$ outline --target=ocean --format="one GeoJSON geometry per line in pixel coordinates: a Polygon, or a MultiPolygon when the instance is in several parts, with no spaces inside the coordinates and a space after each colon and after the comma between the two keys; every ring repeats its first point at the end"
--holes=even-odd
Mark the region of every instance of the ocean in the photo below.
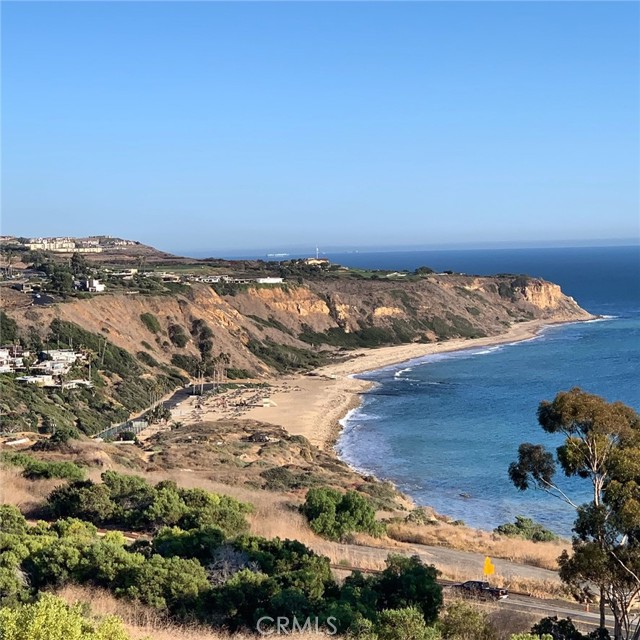
{"type": "MultiPolygon", "coordinates": [[[[548,327],[536,338],[525,342],[435,355],[358,376],[378,383],[364,398],[361,406],[343,420],[344,428],[336,447],[341,458],[357,469],[391,481],[419,503],[478,528],[491,529],[520,515],[530,517],[562,535],[570,534],[575,513],[563,503],[539,491],[520,492],[511,485],[507,473],[509,463],[516,459],[518,445],[523,442],[543,443],[554,449],[562,439],[544,433],[537,424],[536,412],[539,401],[553,398],[557,392],[577,386],[611,400],[620,400],[640,411],[640,247],[629,247],[363,253],[329,255],[330,260],[354,267],[401,270],[426,265],[439,270],[450,269],[472,274],[525,273],[555,282],[589,312],[604,316],[601,320],[548,327]]],[[[587,481],[558,476],[562,489],[581,502],[589,498],[587,481]]]]}

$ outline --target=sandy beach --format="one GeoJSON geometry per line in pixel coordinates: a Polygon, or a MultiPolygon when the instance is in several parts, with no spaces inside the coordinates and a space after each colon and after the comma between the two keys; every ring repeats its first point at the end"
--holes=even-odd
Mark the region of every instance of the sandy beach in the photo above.
{"type": "Polygon", "coordinates": [[[270,381],[271,387],[263,392],[252,389],[242,390],[224,398],[215,398],[200,402],[196,397],[176,409],[173,416],[174,420],[206,421],[232,417],[252,419],[281,426],[292,434],[304,436],[317,446],[325,449],[333,447],[341,427],[339,421],[352,409],[359,405],[361,394],[371,387],[370,382],[353,378],[353,375],[397,364],[432,354],[522,341],[534,338],[544,327],[554,323],[547,320],[536,320],[516,324],[503,334],[484,338],[470,339],[455,339],[443,342],[427,344],[410,344],[352,351],[348,360],[320,368],[310,374],[282,376],[270,381]]]}

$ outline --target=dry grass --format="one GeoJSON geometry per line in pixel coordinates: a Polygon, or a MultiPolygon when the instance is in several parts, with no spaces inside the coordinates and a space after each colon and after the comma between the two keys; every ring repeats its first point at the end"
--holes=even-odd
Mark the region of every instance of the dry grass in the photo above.
{"type": "Polygon", "coordinates": [[[534,542],[524,539],[501,536],[484,531],[442,522],[431,524],[420,525],[407,523],[392,524],[388,525],[388,536],[395,540],[407,543],[447,547],[464,551],[476,552],[522,564],[526,564],[550,570],[558,570],[557,559],[564,549],[571,550],[570,541],[534,542]]]}
{"type": "MultiPolygon", "coordinates": [[[[486,614],[488,621],[494,632],[496,640],[510,640],[512,634],[524,633],[528,633],[533,625],[540,619],[540,616],[532,613],[524,613],[500,606],[494,602],[476,601],[463,600],[465,603],[470,605],[475,609],[479,610],[486,614]]],[[[460,602],[460,598],[445,599],[445,610],[454,603],[460,602]]]]}
{"type": "Polygon", "coordinates": [[[533,625],[540,620],[540,616],[535,614],[530,614],[514,611],[507,608],[498,608],[488,612],[488,617],[491,625],[496,631],[497,640],[509,640],[513,634],[524,633],[528,633],[533,625]]]}
{"type": "MultiPolygon", "coordinates": [[[[99,618],[109,615],[115,615],[122,619],[127,630],[132,640],[254,640],[257,635],[245,633],[231,634],[222,631],[217,631],[202,625],[173,624],[152,608],[129,601],[118,599],[105,590],[76,586],[67,586],[57,592],[59,596],[69,603],[74,603],[78,602],[89,605],[92,616],[99,618]]],[[[293,633],[286,636],[298,640],[305,640],[313,638],[318,638],[318,634],[306,633],[293,633]]]]}
{"type": "Polygon", "coordinates": [[[10,504],[17,507],[22,511],[26,513],[34,509],[43,505],[48,494],[57,486],[66,481],[58,479],[32,480],[24,478],[20,469],[13,467],[0,467],[0,502],[4,504],[10,504]]]}

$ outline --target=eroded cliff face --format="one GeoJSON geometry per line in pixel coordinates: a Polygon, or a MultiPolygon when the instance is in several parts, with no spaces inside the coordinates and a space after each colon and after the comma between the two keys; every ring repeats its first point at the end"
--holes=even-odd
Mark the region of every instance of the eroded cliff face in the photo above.
{"type": "Polygon", "coordinates": [[[457,337],[476,337],[499,334],[514,322],[536,319],[555,321],[589,319],[589,315],[571,298],[563,294],[559,286],[539,279],[445,275],[433,275],[416,281],[361,280],[346,278],[280,286],[245,287],[231,295],[220,296],[208,285],[193,285],[187,295],[102,295],[43,308],[30,306],[29,297],[15,298],[8,311],[28,333],[31,329],[45,336],[52,319],[57,318],[75,323],[134,354],[146,352],[161,364],[169,365],[176,354],[200,357],[198,343],[193,331],[194,322],[203,321],[212,331],[212,355],[228,354],[231,367],[259,376],[274,372],[274,359],[264,356],[280,349],[286,355],[282,369],[288,366],[287,357],[308,367],[317,360],[303,358],[304,353],[328,352],[342,346],[372,346],[414,341],[431,341],[457,337]],[[169,339],[171,327],[182,326],[189,339],[185,347],[179,348],[169,339]],[[160,324],[161,332],[152,333],[140,318],[145,312],[154,315],[160,324]]]}

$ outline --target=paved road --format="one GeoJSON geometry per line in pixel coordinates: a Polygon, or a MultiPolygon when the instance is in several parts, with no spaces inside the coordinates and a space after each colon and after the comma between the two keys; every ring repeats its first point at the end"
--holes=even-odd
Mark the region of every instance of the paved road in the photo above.
{"type": "MultiPolygon", "coordinates": [[[[510,595],[507,599],[499,602],[498,606],[514,611],[525,613],[533,613],[541,618],[556,615],[560,618],[570,617],[575,622],[585,626],[590,630],[597,628],[599,625],[599,614],[596,606],[591,606],[591,610],[588,613],[583,607],[579,605],[556,600],[549,600],[517,595],[510,595]]],[[[611,616],[606,617],[607,626],[612,633],[613,630],[613,620],[611,616]]]]}
{"type": "MultiPolygon", "coordinates": [[[[561,600],[538,598],[520,593],[511,593],[507,599],[497,602],[476,602],[481,606],[492,608],[498,607],[521,613],[532,614],[541,618],[548,616],[569,617],[575,622],[583,626],[585,631],[593,630],[599,626],[599,614],[596,606],[591,605],[589,612],[582,605],[561,600]]],[[[413,545],[412,549],[397,549],[398,553],[417,553],[423,561],[442,567],[450,574],[450,567],[455,566],[469,575],[476,571],[481,578],[485,555],[453,550],[444,548],[413,545]]],[[[350,559],[350,567],[339,564],[332,565],[338,574],[346,575],[358,567],[360,561],[365,566],[383,562],[392,550],[348,545],[335,545],[334,554],[343,550],[346,558],[350,559]]],[[[492,559],[496,572],[506,578],[517,577],[560,582],[559,577],[555,572],[526,565],[521,565],[504,560],[492,559]]],[[[454,582],[450,580],[439,580],[447,595],[448,587],[454,582]]],[[[608,615],[607,624],[613,631],[613,619],[608,615]]]]}
{"type": "MultiPolygon", "coordinates": [[[[458,573],[478,578],[482,576],[485,558],[484,554],[456,550],[443,547],[420,545],[412,545],[395,549],[381,548],[333,543],[321,543],[316,550],[339,560],[343,558],[352,566],[383,566],[385,560],[389,553],[416,554],[427,564],[433,564],[447,574],[455,577],[458,573]]],[[[491,558],[497,573],[505,579],[521,578],[542,581],[548,581],[554,584],[561,584],[558,574],[553,571],[528,565],[519,564],[505,560],[491,558]]]]}

